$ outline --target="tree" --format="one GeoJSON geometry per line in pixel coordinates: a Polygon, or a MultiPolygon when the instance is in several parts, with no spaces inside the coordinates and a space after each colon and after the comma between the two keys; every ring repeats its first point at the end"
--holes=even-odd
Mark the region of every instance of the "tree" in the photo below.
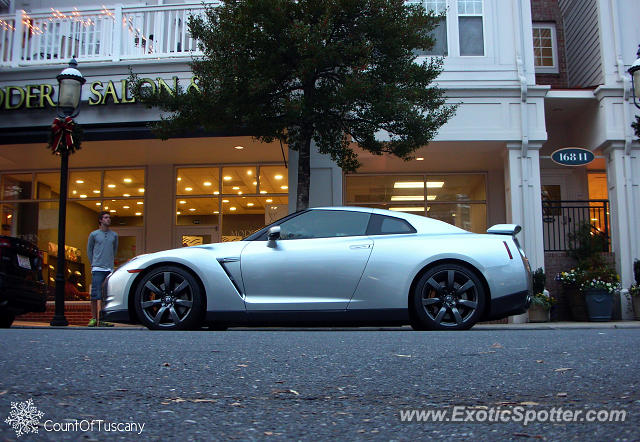
{"type": "Polygon", "coordinates": [[[299,152],[297,210],[307,208],[309,203],[310,151],[313,140],[320,153],[327,154],[344,170],[353,171],[360,165],[351,142],[378,156],[387,153],[408,160],[415,150],[429,143],[443,124],[453,115],[455,107],[445,105],[443,91],[432,83],[442,70],[442,60],[434,57],[418,63],[416,50],[434,46],[430,34],[440,19],[420,6],[406,6],[402,0],[227,0],[220,6],[207,6],[204,15],[191,17],[188,24],[191,35],[200,41],[203,56],[192,62],[193,73],[198,79],[198,88],[180,89],[173,94],[144,87],[139,78],[132,72],[130,89],[136,99],[150,106],[156,106],[168,114],[153,126],[163,140],[199,126],[211,131],[248,130],[253,137],[266,142],[279,140],[299,152]],[[388,134],[383,142],[379,134],[388,134]]]}

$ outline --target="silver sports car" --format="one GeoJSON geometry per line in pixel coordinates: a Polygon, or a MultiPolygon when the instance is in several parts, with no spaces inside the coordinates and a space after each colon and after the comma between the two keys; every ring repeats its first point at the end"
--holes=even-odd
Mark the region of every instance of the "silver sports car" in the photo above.
{"type": "Polygon", "coordinates": [[[520,230],[520,226],[507,224],[490,227],[487,234],[474,234],[443,222],[411,214],[361,207],[324,207],[296,212],[239,241],[182,248],[138,256],[116,270],[106,282],[106,304],[103,314],[106,320],[117,322],[140,322],[150,329],[178,330],[199,328],[206,325],[215,330],[240,325],[409,325],[418,330],[467,330],[479,321],[491,320],[525,312],[530,302],[531,288],[530,265],[515,236],[520,230]]]}

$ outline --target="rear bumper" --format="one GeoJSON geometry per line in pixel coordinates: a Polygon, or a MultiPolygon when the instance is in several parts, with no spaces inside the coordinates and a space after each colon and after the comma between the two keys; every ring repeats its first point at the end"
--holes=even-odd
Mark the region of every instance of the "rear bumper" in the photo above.
{"type": "Polygon", "coordinates": [[[482,320],[495,320],[504,318],[508,316],[522,314],[526,312],[531,302],[531,298],[530,289],[506,295],[496,299],[491,299],[491,308],[487,317],[482,320]]]}
{"type": "Polygon", "coordinates": [[[46,296],[48,289],[46,285],[42,282],[23,280],[25,279],[1,273],[0,274],[0,308],[8,309],[17,315],[29,312],[44,312],[46,309],[46,296]]]}

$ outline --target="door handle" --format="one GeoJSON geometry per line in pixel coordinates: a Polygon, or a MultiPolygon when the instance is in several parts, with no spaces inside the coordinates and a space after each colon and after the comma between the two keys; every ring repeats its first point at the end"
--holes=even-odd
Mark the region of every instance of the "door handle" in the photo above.
{"type": "Polygon", "coordinates": [[[355,245],[350,245],[349,248],[352,249],[367,249],[371,248],[372,245],[370,244],[359,244],[355,245]]]}

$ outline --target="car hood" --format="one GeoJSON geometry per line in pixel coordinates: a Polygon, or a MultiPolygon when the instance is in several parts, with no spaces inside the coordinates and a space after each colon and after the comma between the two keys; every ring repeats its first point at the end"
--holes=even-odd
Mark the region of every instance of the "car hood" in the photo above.
{"type": "Polygon", "coordinates": [[[131,268],[143,268],[160,261],[164,261],[174,259],[178,261],[187,260],[195,255],[200,253],[204,250],[214,254],[212,255],[217,258],[239,257],[242,250],[250,242],[246,241],[232,241],[234,242],[214,243],[203,245],[170,249],[147,254],[139,255],[127,262],[122,268],[130,269],[131,268]]]}

